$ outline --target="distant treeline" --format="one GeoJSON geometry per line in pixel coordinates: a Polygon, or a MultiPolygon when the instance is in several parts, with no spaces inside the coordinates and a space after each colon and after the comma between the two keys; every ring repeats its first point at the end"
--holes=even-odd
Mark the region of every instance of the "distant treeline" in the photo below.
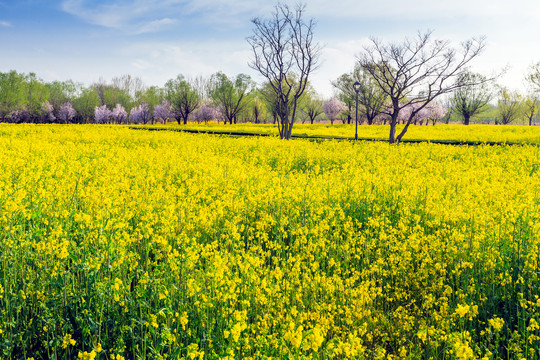
{"type": "MultiPolygon", "coordinates": [[[[163,87],[145,85],[140,78],[127,75],[116,77],[109,82],[101,79],[92,85],[86,86],[73,80],[45,82],[34,73],[27,74],[12,71],[0,74],[0,122],[17,123],[97,123],[142,124],[173,121],[180,123],[217,121],[227,123],[247,122],[258,123],[276,122],[277,117],[275,96],[268,82],[258,86],[248,75],[240,74],[232,78],[220,72],[208,78],[201,77],[189,78],[180,75],[166,82],[163,87]]],[[[352,88],[353,80],[366,78],[356,70],[348,74],[344,74],[332,83],[336,90],[335,97],[325,101],[309,84],[299,103],[296,122],[313,123],[321,121],[353,123],[355,119],[355,94],[352,88]]],[[[472,122],[485,124],[526,123],[533,125],[538,121],[537,99],[522,98],[502,88],[497,105],[485,101],[481,109],[473,114],[472,122]]],[[[367,81],[363,81],[366,91],[359,99],[359,122],[369,124],[387,124],[388,116],[385,112],[385,99],[367,81]]],[[[454,98],[439,104],[434,104],[418,114],[413,124],[455,123],[460,122],[468,123],[457,108],[459,104],[454,98]]],[[[404,109],[399,119],[405,117],[410,109],[404,109]]],[[[484,99],[491,100],[495,97],[491,94],[484,99]]]]}

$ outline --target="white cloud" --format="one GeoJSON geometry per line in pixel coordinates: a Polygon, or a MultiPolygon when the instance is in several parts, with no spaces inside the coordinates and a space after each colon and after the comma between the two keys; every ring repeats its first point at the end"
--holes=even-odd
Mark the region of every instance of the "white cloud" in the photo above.
{"type": "Polygon", "coordinates": [[[163,18],[163,19],[151,21],[144,24],[137,30],[135,30],[135,34],[150,33],[157,32],[162,30],[178,22],[178,20],[169,18],[163,18]]]}
{"type": "Polygon", "coordinates": [[[86,22],[104,27],[122,30],[128,33],[137,34],[160,31],[177,22],[177,20],[169,17],[163,17],[163,14],[168,12],[164,6],[165,2],[145,1],[136,0],[130,3],[122,2],[108,2],[104,4],[94,5],[84,0],[64,0],[62,4],[62,9],[66,12],[80,18],[86,22]]]}
{"type": "Polygon", "coordinates": [[[161,86],[168,80],[182,74],[189,77],[198,75],[209,76],[218,71],[231,75],[235,75],[239,73],[250,73],[247,63],[247,50],[243,42],[209,41],[204,43],[196,42],[186,42],[181,44],[163,41],[145,42],[137,41],[123,47],[118,57],[136,59],[130,62],[131,68],[124,67],[124,71],[140,77],[148,84],[161,86]]]}
{"type": "Polygon", "coordinates": [[[10,27],[13,25],[9,22],[5,21],[0,21],[0,27],[10,27]]]}
{"type": "Polygon", "coordinates": [[[118,29],[130,33],[136,34],[159,31],[175,23],[180,19],[187,18],[202,23],[229,24],[235,24],[239,25],[249,21],[249,17],[243,18],[247,14],[252,13],[261,7],[256,1],[240,0],[172,0],[164,1],[152,0],[110,1],[98,4],[88,0],[63,0],[62,5],[62,10],[79,18],[86,22],[108,28],[118,29]]]}
{"type": "Polygon", "coordinates": [[[114,5],[107,5],[92,9],[86,6],[85,1],[81,0],[67,0],[62,3],[62,9],[66,12],[80,18],[89,23],[106,27],[111,27],[115,28],[118,27],[127,20],[127,12],[123,11],[118,11],[118,7],[114,5]]]}

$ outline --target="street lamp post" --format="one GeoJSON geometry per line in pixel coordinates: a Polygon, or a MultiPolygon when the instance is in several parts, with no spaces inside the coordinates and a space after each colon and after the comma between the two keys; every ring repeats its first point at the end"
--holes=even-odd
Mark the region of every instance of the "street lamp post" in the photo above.
{"type": "Polygon", "coordinates": [[[357,81],[353,84],[354,91],[356,92],[356,110],[355,129],[355,140],[358,140],[358,95],[361,84],[357,81]]]}

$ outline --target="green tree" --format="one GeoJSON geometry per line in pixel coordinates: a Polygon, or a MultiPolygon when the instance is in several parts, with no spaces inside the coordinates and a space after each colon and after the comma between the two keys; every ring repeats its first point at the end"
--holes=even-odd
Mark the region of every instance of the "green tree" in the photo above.
{"type": "Polygon", "coordinates": [[[237,75],[235,78],[230,79],[223,72],[219,72],[211,76],[209,88],[209,95],[214,104],[221,107],[222,114],[227,122],[231,123],[236,122],[238,114],[247,108],[249,102],[249,95],[254,88],[255,84],[248,75],[242,74],[237,75]]]}
{"type": "Polygon", "coordinates": [[[251,100],[249,106],[251,110],[251,115],[254,123],[259,124],[257,123],[261,123],[261,121],[265,121],[267,117],[267,110],[265,104],[260,98],[258,95],[254,95],[256,96],[251,96],[251,100]]]}
{"type": "Polygon", "coordinates": [[[49,97],[49,92],[45,84],[42,79],[38,78],[35,73],[30,73],[25,76],[24,86],[25,108],[28,110],[35,122],[39,121],[40,116],[43,105],[48,101],[49,97]]]}
{"type": "Polygon", "coordinates": [[[25,105],[24,89],[25,87],[25,78],[24,74],[20,74],[13,70],[6,73],[0,73],[0,121],[6,121],[9,115],[16,110],[23,109],[25,105]]]}
{"type": "Polygon", "coordinates": [[[188,118],[191,113],[198,108],[202,100],[200,94],[194,85],[182,75],[178,75],[177,78],[169,80],[165,85],[165,96],[171,105],[176,119],[179,125],[183,119],[183,124],[187,124],[188,118]]]}
{"type": "Polygon", "coordinates": [[[523,113],[526,117],[528,121],[528,125],[531,126],[533,122],[533,119],[537,117],[538,115],[538,110],[539,100],[537,96],[530,94],[523,102],[523,113]]]}
{"type": "Polygon", "coordinates": [[[73,121],[81,123],[90,123],[94,121],[94,112],[95,108],[101,105],[99,97],[95,87],[93,86],[85,88],[81,86],[78,91],[78,95],[72,100],[72,107],[76,110],[77,114],[73,121]]]}
{"type": "Polygon", "coordinates": [[[464,84],[453,93],[450,100],[451,111],[462,119],[464,125],[469,125],[471,118],[481,114],[489,109],[488,104],[493,98],[493,92],[492,90],[493,82],[480,74],[468,72],[463,72],[456,82],[464,84]]]}
{"type": "Polygon", "coordinates": [[[506,125],[511,123],[517,119],[523,112],[523,100],[521,95],[516,91],[511,91],[505,87],[501,87],[499,91],[498,108],[498,117],[496,123],[506,125]]]}
{"type": "Polygon", "coordinates": [[[306,101],[304,101],[301,109],[307,117],[312,125],[316,118],[323,113],[323,107],[324,101],[316,95],[312,97],[306,98],[306,101]]]}
{"type": "Polygon", "coordinates": [[[350,124],[352,120],[352,114],[354,113],[355,99],[356,94],[353,87],[354,82],[352,73],[345,73],[340,76],[334,81],[332,81],[332,85],[338,92],[337,96],[339,100],[346,104],[347,108],[345,114],[347,118],[347,123],[350,124]]]}
{"type": "MultiPolygon", "coordinates": [[[[165,98],[165,94],[164,90],[156,86],[151,86],[138,91],[135,95],[135,103],[140,105],[143,104],[148,104],[149,111],[153,113],[156,106],[161,104],[165,98]]],[[[154,122],[154,118],[152,116],[152,123],[154,122]]]]}
{"type": "Polygon", "coordinates": [[[345,113],[347,117],[347,121],[350,125],[355,110],[356,102],[356,94],[353,85],[357,81],[360,85],[358,96],[358,101],[360,106],[359,111],[367,120],[368,124],[372,125],[375,119],[381,112],[388,97],[377,85],[371,76],[361,67],[357,65],[351,73],[342,74],[338,79],[331,83],[338,91],[338,98],[346,104],[348,110],[345,113]]]}
{"type": "MultiPolygon", "coordinates": [[[[289,92],[288,86],[298,87],[299,85],[294,74],[289,74],[287,80],[283,86],[284,91],[292,98],[287,101],[289,108],[289,112],[293,112],[293,104],[295,104],[300,111],[303,108],[305,103],[307,103],[312,96],[317,96],[315,91],[308,81],[305,87],[305,90],[299,98],[295,101],[292,100],[293,94],[290,90],[289,92]]],[[[272,117],[274,123],[277,123],[278,118],[280,118],[278,109],[280,102],[272,86],[269,82],[265,82],[258,90],[258,93],[265,104],[268,111],[272,117]]]]}
{"type": "Polygon", "coordinates": [[[54,108],[57,114],[63,104],[71,101],[75,98],[77,90],[78,85],[71,80],[66,81],[55,81],[45,84],[48,90],[49,96],[49,102],[54,108]]]}
{"type": "Polygon", "coordinates": [[[98,95],[99,99],[101,105],[106,105],[110,109],[114,108],[118,104],[122,105],[128,113],[133,106],[134,108],[135,103],[133,99],[127,90],[119,88],[113,85],[102,82],[99,82],[93,85],[98,95]]]}

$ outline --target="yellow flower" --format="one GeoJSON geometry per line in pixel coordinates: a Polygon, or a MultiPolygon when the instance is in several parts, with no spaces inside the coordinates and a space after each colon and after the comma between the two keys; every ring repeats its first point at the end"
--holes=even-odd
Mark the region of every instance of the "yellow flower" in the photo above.
{"type": "Polygon", "coordinates": [[[78,352],[78,358],[82,360],[94,360],[96,357],[96,353],[93,349],[90,353],[86,352],[86,351],[82,353],[80,352],[78,352]]]}
{"type": "Polygon", "coordinates": [[[183,312],[181,317],[180,318],[180,323],[182,326],[183,330],[185,330],[188,323],[188,317],[187,312],[183,312]]]}
{"type": "Polygon", "coordinates": [[[192,344],[190,344],[187,348],[187,357],[192,360],[197,358],[202,359],[204,358],[204,351],[199,351],[199,347],[198,344],[194,343],[192,344]]]}
{"type": "Polygon", "coordinates": [[[468,305],[465,305],[459,304],[456,309],[455,313],[457,314],[462,318],[467,314],[470,308],[468,305]]]}
{"type": "Polygon", "coordinates": [[[536,330],[538,330],[540,327],[537,321],[533,318],[531,318],[529,324],[527,328],[528,331],[533,332],[536,330]]]}
{"type": "Polygon", "coordinates": [[[66,348],[70,345],[73,346],[76,344],[76,341],[73,339],[71,334],[67,334],[63,337],[63,341],[61,347],[65,349],[66,348]]]}
{"type": "Polygon", "coordinates": [[[399,355],[400,358],[405,358],[407,355],[407,351],[405,347],[403,347],[405,346],[401,347],[399,355]]]}
{"type": "Polygon", "coordinates": [[[294,348],[299,348],[302,342],[303,338],[303,327],[301,324],[295,331],[294,327],[294,323],[290,323],[289,326],[289,330],[285,333],[284,337],[286,341],[287,340],[292,344],[294,348]]]}
{"type": "Polygon", "coordinates": [[[493,318],[488,320],[488,322],[494,330],[499,331],[501,330],[505,323],[503,319],[496,317],[493,318]]]}
{"type": "Polygon", "coordinates": [[[111,288],[117,291],[120,290],[121,287],[123,283],[121,279],[117,278],[116,277],[112,286],[111,284],[111,288]]]}

